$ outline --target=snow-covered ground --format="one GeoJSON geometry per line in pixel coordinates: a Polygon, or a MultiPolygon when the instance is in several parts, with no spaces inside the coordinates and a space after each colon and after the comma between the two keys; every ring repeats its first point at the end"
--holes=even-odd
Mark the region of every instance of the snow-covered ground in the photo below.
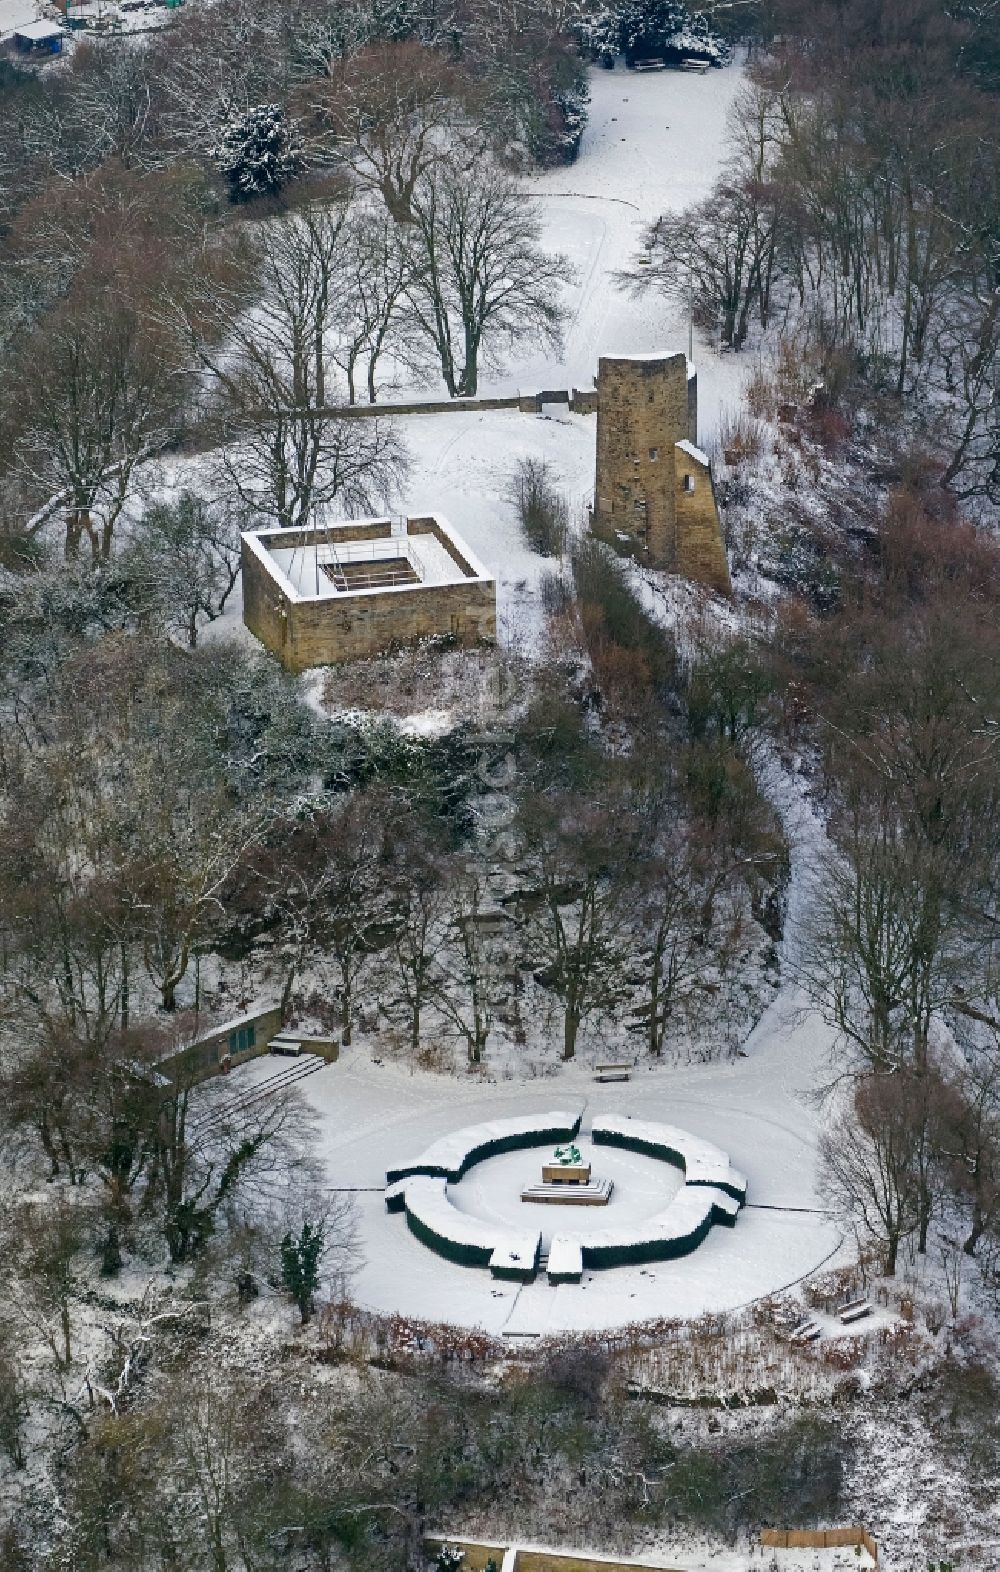
{"type": "MultiPolygon", "coordinates": [[[[533,176],[526,182],[541,209],[545,247],[566,256],[574,277],[564,290],[567,324],[562,356],[526,344],[495,373],[484,371],[479,390],[485,396],[592,385],[601,354],[688,349],[687,313],[652,293],[637,300],[622,290],[615,276],[636,256],[645,226],[666,211],[676,211],[707,195],[724,158],[727,117],[743,77],[737,65],[703,75],[670,72],[641,74],[592,70],[590,118],[576,163],[533,176]]],[[[572,415],[562,406],[548,406],[542,416],[506,411],[454,412],[401,417],[396,424],[412,456],[408,479],[391,502],[393,512],[444,514],[497,580],[499,640],[531,652],[543,627],[537,587],[551,564],[524,545],[507,492],[517,461],[528,457],[546,461],[577,522],[584,520],[594,487],[596,417],[572,415]]],[[[723,411],[737,406],[749,361],[719,350],[696,332],[694,346],[699,395],[699,440],[711,446],[723,411]]],[[[223,621],[208,637],[224,636],[242,613],[238,590],[223,621]]],[[[417,398],[439,399],[440,387],[399,390],[417,398]]]]}
{"type": "MultiPolygon", "coordinates": [[[[590,118],[576,163],[540,174],[527,182],[542,211],[544,245],[567,258],[575,277],[565,290],[567,321],[562,357],[533,348],[508,361],[501,373],[482,377],[482,396],[593,385],[600,354],[688,349],[687,314],[654,293],[635,299],[621,289],[616,276],[636,256],[645,226],[666,211],[676,211],[707,195],[724,158],[727,117],[743,77],[736,65],[701,76],[672,71],[647,75],[592,70],[590,118]]],[[[576,518],[582,518],[593,496],[596,420],[550,406],[542,416],[506,411],[410,416],[398,423],[412,456],[412,469],[397,505],[410,511],[439,511],[448,517],[497,579],[500,638],[532,647],[541,624],[536,589],[547,564],[524,545],[505,494],[517,460],[529,457],[547,461],[576,518]]],[[[718,349],[696,332],[694,350],[698,376],[700,442],[712,443],[723,411],[737,405],[748,362],[718,349]]]]}

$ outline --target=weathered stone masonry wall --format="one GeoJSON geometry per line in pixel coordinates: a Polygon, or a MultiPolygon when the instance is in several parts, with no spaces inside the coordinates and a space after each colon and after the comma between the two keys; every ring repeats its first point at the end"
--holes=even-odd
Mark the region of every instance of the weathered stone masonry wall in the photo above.
{"type": "Polygon", "coordinates": [[[644,545],[652,563],[670,567],[676,562],[675,515],[675,481],[672,454],[674,444],[689,434],[687,361],[683,352],[658,358],[626,357],[602,357],[599,363],[595,508],[597,515],[644,545]]]}
{"type": "Polygon", "coordinates": [[[680,449],[675,449],[675,508],[676,572],[693,581],[706,584],[721,594],[731,594],[731,584],[710,465],[700,465],[680,449]],[[685,488],[685,475],[690,475],[694,486],[692,491],[685,488]]]}
{"type": "MultiPolygon", "coordinates": [[[[244,540],[242,554],[245,623],[253,634],[294,674],[316,666],[372,656],[394,645],[410,644],[422,638],[449,634],[466,642],[496,639],[495,583],[475,577],[453,584],[426,584],[299,600],[289,598],[244,540]]],[[[472,572],[458,547],[438,526],[432,517],[408,519],[407,534],[432,533],[463,572],[472,572]]],[[[388,539],[392,529],[387,519],[337,527],[337,540],[388,539]]],[[[311,530],[282,535],[281,547],[307,547],[313,543],[311,530]]]]}
{"type": "Polygon", "coordinates": [[[599,365],[597,409],[597,455],[594,518],[597,533],[622,534],[633,539],[651,563],[729,594],[730,582],[710,467],[702,456],[686,453],[678,444],[697,441],[697,388],[695,376],[688,376],[686,355],[678,353],[660,356],[602,357],[599,365]]]}
{"type": "Polygon", "coordinates": [[[492,585],[473,581],[451,585],[410,587],[295,603],[290,607],[289,632],[282,659],[289,671],[300,672],[314,666],[373,656],[396,644],[408,644],[426,637],[448,634],[469,642],[496,638],[495,597],[492,585]]]}

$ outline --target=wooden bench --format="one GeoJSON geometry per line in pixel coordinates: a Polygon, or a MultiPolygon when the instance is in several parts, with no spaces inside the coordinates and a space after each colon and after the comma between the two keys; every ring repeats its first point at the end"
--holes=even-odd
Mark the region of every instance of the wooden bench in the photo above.
{"type": "Polygon", "coordinates": [[[594,1079],[599,1082],[620,1081],[629,1081],[634,1064],[621,1062],[623,1063],[615,1063],[599,1064],[594,1067],[594,1079]]]}
{"type": "Polygon", "coordinates": [[[272,1039],[268,1045],[268,1050],[271,1054],[287,1056],[300,1056],[302,1049],[301,1040],[296,1037],[279,1035],[272,1039]]]}
{"type": "Polygon", "coordinates": [[[872,1306],[867,1299],[854,1301],[842,1307],[839,1312],[839,1318],[842,1324],[848,1325],[872,1315],[872,1306]]]}
{"type": "Polygon", "coordinates": [[[701,74],[705,74],[709,68],[709,61],[691,57],[682,58],[678,68],[685,71],[692,71],[701,74]]]}

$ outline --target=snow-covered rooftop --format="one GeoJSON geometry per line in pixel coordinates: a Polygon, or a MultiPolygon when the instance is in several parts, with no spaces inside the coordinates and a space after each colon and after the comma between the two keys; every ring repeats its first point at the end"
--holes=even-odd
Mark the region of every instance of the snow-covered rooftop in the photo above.
{"type": "Polygon", "coordinates": [[[43,20],[39,20],[17,25],[14,31],[16,39],[25,39],[33,43],[38,43],[64,36],[64,29],[54,22],[43,20]]]}
{"type": "Polygon", "coordinates": [[[19,32],[37,20],[38,8],[34,0],[0,0],[0,40],[11,37],[15,32],[19,32]]]}

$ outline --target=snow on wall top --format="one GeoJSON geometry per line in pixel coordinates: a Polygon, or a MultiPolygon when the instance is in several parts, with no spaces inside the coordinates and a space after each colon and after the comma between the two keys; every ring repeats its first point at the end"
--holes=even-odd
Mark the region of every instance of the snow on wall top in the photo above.
{"type": "Polygon", "coordinates": [[[456,1183],[467,1167],[480,1156],[486,1156],[491,1152],[542,1143],[547,1140],[571,1140],[579,1130],[580,1116],[565,1110],[552,1110],[540,1115],[512,1117],[465,1127],[435,1141],[412,1162],[387,1170],[386,1179],[388,1186],[411,1176],[422,1175],[446,1178],[456,1183]]]}
{"type": "Polygon", "coordinates": [[[370,594],[369,590],[339,590],[318,570],[322,564],[342,559],[347,561],[379,556],[406,556],[417,570],[420,584],[384,585],[379,595],[404,595],[422,587],[459,582],[493,582],[492,574],[445,517],[434,511],[407,517],[400,528],[389,516],[369,516],[325,522],[315,527],[292,528],[272,527],[244,531],[240,539],[291,603],[325,598],[348,600],[370,594]],[[381,527],[381,532],[361,541],[348,540],[346,533],[360,525],[381,527]],[[434,531],[418,530],[411,534],[408,526],[427,519],[433,523],[434,531]]]}
{"type": "Polygon", "coordinates": [[[747,1182],[745,1176],[733,1167],[727,1153],[713,1144],[677,1127],[623,1116],[594,1117],[591,1133],[595,1144],[613,1144],[617,1139],[656,1151],[666,1150],[677,1154],[683,1164],[687,1186],[716,1186],[744,1200],[747,1182]]]}
{"type": "MultiPolygon", "coordinates": [[[[602,352],[599,358],[618,361],[643,362],[654,363],[673,358],[682,351],[662,349],[653,351],[621,353],[607,352],[602,352]]],[[[689,381],[696,376],[696,367],[694,362],[685,355],[686,365],[686,373],[689,381]]]]}
{"type": "Polygon", "coordinates": [[[634,1224],[618,1224],[589,1234],[580,1241],[585,1261],[589,1253],[605,1247],[624,1249],[639,1247],[651,1243],[676,1243],[690,1239],[707,1223],[717,1208],[732,1216],[739,1203],[710,1185],[689,1185],[682,1188],[664,1210],[634,1224]]]}
{"type": "Polygon", "coordinates": [[[696,462],[708,469],[710,462],[708,456],[698,447],[687,439],[683,439],[674,445],[696,462]]]}

